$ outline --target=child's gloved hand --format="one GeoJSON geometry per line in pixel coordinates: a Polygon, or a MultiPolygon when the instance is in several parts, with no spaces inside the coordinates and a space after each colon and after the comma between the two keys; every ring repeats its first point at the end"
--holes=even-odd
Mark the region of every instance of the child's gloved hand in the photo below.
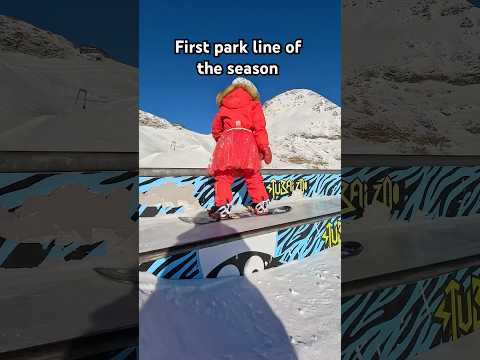
{"type": "Polygon", "coordinates": [[[270,148],[268,145],[260,149],[261,155],[266,164],[270,164],[272,160],[272,153],[270,148]]]}

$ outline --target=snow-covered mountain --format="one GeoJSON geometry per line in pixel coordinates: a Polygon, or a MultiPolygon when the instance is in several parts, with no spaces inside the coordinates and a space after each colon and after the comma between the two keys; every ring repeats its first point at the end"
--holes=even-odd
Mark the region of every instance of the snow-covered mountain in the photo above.
{"type": "Polygon", "coordinates": [[[177,125],[172,124],[165,119],[156,116],[147,112],[139,110],[139,146],[140,168],[154,167],[161,168],[207,168],[210,159],[210,155],[213,151],[214,145],[214,140],[210,135],[206,135],[194,132],[177,125]]]}
{"type": "Polygon", "coordinates": [[[167,129],[173,128],[174,126],[169,122],[165,119],[159,117],[147,112],[140,110],[139,111],[139,125],[142,126],[147,126],[156,128],[167,129]]]}
{"type": "Polygon", "coordinates": [[[344,43],[342,140],[344,148],[350,152],[409,154],[480,154],[478,143],[480,131],[480,106],[478,99],[480,88],[480,9],[466,0],[439,0],[371,1],[348,0],[343,2],[343,35],[344,43]]]}
{"type": "Polygon", "coordinates": [[[7,151],[23,150],[40,151],[123,151],[136,152],[138,148],[138,139],[131,135],[136,133],[138,125],[131,119],[137,117],[138,110],[137,99],[137,69],[118,62],[106,56],[102,50],[91,47],[76,47],[69,41],[61,36],[14,18],[0,15],[0,77],[2,84],[0,88],[0,150],[7,151]]]}
{"type": "Polygon", "coordinates": [[[65,58],[77,55],[78,51],[71,42],[61,36],[36,27],[28,23],[6,16],[0,15],[0,33],[2,34],[0,38],[0,51],[21,53],[43,58],[65,58]]]}
{"type": "MultiPolygon", "coordinates": [[[[265,168],[319,168],[340,169],[340,108],[327,99],[312,91],[304,89],[294,89],[283,93],[265,102],[264,108],[273,156],[273,162],[265,168]]],[[[139,120],[140,124],[140,167],[184,167],[207,168],[215,144],[211,135],[200,134],[186,129],[178,125],[171,124],[166,120],[140,110],[139,120]]]]}
{"type": "Polygon", "coordinates": [[[264,103],[264,109],[271,146],[274,158],[268,168],[290,168],[294,167],[305,168],[317,168],[340,169],[341,165],[341,109],[335,104],[313,91],[304,89],[294,89],[285,92],[264,103]]]}

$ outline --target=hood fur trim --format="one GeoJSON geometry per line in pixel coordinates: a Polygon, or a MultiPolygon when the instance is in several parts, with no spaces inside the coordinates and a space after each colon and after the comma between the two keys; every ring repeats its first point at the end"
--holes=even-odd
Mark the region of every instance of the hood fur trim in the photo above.
{"type": "Polygon", "coordinates": [[[254,100],[258,100],[260,95],[257,89],[253,87],[246,84],[240,83],[236,83],[238,84],[232,84],[227,87],[217,94],[216,99],[217,106],[220,106],[222,101],[224,97],[237,88],[242,88],[246,90],[251,96],[254,100]]]}

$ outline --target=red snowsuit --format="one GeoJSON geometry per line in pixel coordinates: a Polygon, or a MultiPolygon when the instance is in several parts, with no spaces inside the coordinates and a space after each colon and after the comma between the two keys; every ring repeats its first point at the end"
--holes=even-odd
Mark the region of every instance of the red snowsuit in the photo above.
{"type": "Polygon", "coordinates": [[[248,90],[241,86],[230,86],[218,100],[220,108],[212,123],[212,135],[217,143],[213,153],[209,173],[215,177],[215,205],[220,206],[232,201],[232,193],[231,186],[236,176],[243,176],[246,182],[248,193],[255,204],[269,198],[260,172],[261,166],[262,154],[269,145],[268,136],[265,127],[265,119],[260,101],[254,98],[248,90]]]}

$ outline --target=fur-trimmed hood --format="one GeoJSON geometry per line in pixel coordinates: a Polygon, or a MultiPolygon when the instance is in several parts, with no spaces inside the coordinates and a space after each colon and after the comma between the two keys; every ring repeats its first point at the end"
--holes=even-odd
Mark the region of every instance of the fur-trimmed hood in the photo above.
{"type": "Polygon", "coordinates": [[[220,106],[225,96],[226,96],[233,91],[238,88],[242,88],[248,92],[252,98],[254,100],[258,100],[260,96],[259,92],[258,91],[253,84],[251,85],[247,83],[233,83],[231,84],[227,87],[217,94],[216,99],[217,106],[220,106]]]}

